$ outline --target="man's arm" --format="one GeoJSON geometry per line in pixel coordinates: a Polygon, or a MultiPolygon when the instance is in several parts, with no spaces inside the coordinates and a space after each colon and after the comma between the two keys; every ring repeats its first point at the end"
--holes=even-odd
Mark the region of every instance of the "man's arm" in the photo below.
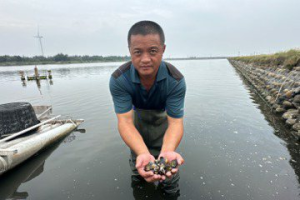
{"type": "MultiPolygon", "coordinates": [[[[181,155],[176,152],[175,151],[179,144],[183,136],[184,131],[183,126],[183,118],[173,118],[169,116],[168,117],[168,122],[169,124],[164,137],[163,141],[163,145],[159,157],[163,157],[168,159],[169,161],[176,160],[177,160],[178,164],[178,165],[182,165],[184,162],[184,160],[181,155]]],[[[172,169],[172,171],[171,172],[167,172],[166,176],[171,178],[172,174],[177,173],[178,169],[177,167],[176,169],[172,169]]],[[[165,178],[164,176],[163,179],[165,178]]]]}
{"type": "Polygon", "coordinates": [[[169,116],[168,117],[168,124],[169,124],[164,137],[163,144],[161,151],[163,152],[170,151],[175,151],[179,144],[182,138],[183,134],[183,118],[173,118],[169,116]]]}
{"type": "Polygon", "coordinates": [[[168,127],[165,134],[163,141],[163,145],[161,151],[161,152],[174,151],[175,151],[179,144],[183,136],[183,118],[173,118],[169,116],[168,117],[168,127]]]}
{"type": "Polygon", "coordinates": [[[149,151],[143,140],[142,136],[139,133],[135,127],[133,123],[133,110],[123,114],[117,114],[118,122],[118,126],[119,132],[122,138],[129,148],[134,151],[137,156],[143,154],[149,154],[149,151]]]}
{"type": "Polygon", "coordinates": [[[133,121],[133,110],[130,111],[122,114],[117,114],[118,122],[118,126],[119,132],[123,140],[130,149],[134,151],[137,156],[136,163],[136,167],[138,171],[139,174],[148,182],[153,182],[162,178],[160,175],[156,175],[151,171],[146,172],[144,169],[147,164],[151,161],[153,162],[155,159],[150,153],[142,137],[138,131],[135,127],[133,121]]]}
{"type": "MultiPolygon", "coordinates": [[[[170,95],[169,93],[166,103],[166,108],[168,116],[168,127],[164,136],[162,149],[159,157],[163,157],[168,159],[169,161],[176,160],[180,166],[184,163],[182,156],[175,151],[179,144],[183,136],[184,130],[183,126],[184,106],[184,100],[186,91],[186,87],[184,77],[171,89],[170,95]]],[[[177,173],[178,168],[172,170],[172,173],[177,173]]],[[[168,178],[172,175],[170,171],[166,175],[168,178]]]]}

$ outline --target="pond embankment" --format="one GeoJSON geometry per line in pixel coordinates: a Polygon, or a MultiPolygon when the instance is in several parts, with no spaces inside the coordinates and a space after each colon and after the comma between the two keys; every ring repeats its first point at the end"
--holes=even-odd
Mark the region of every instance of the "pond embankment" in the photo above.
{"type": "Polygon", "coordinates": [[[286,125],[291,129],[291,133],[298,139],[300,139],[300,50],[289,50],[291,51],[268,55],[264,55],[240,57],[230,58],[229,61],[236,70],[244,77],[245,77],[256,90],[261,97],[269,104],[275,114],[280,115],[282,120],[284,120],[286,125]]]}

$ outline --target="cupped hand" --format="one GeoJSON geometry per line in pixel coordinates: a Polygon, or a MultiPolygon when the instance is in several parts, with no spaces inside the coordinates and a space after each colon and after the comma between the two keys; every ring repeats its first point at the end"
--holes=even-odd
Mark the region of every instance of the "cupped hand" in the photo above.
{"type": "Polygon", "coordinates": [[[139,174],[148,182],[154,182],[162,179],[162,176],[160,175],[155,174],[151,171],[145,171],[145,167],[150,161],[153,162],[155,161],[155,158],[149,153],[144,153],[146,154],[141,154],[137,156],[136,163],[136,167],[139,174]]]}
{"type": "Polygon", "coordinates": [[[167,162],[170,162],[174,160],[177,160],[178,166],[175,168],[170,171],[172,172],[168,172],[166,173],[166,177],[165,176],[162,176],[162,181],[163,179],[164,181],[167,176],[168,178],[172,177],[172,174],[176,174],[178,171],[178,167],[184,163],[184,160],[180,154],[174,151],[168,151],[164,152],[161,152],[159,156],[160,157],[158,158],[163,157],[169,161],[167,162]]]}

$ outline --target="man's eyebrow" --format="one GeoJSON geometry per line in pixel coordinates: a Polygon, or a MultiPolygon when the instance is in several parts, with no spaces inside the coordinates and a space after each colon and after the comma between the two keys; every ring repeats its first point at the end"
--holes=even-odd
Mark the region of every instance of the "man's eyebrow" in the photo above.
{"type": "Polygon", "coordinates": [[[139,47],[134,47],[133,50],[141,50],[141,48],[139,47]]]}
{"type": "MultiPolygon", "coordinates": [[[[158,49],[160,48],[156,46],[153,46],[149,47],[149,49],[158,49]]],[[[141,50],[143,49],[139,47],[136,47],[132,48],[132,50],[141,50]]]]}
{"type": "Polygon", "coordinates": [[[157,46],[153,46],[148,49],[159,49],[157,46]]]}

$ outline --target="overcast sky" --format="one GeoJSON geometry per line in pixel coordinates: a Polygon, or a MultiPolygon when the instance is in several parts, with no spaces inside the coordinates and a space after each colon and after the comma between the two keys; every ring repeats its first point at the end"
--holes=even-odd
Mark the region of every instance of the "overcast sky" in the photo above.
{"type": "Polygon", "coordinates": [[[40,26],[40,34],[44,37],[42,41],[44,46],[45,55],[49,56],[61,53],[72,55],[129,55],[126,40],[127,33],[132,24],[141,20],[152,20],[160,24],[165,31],[167,48],[164,57],[208,56],[233,55],[241,54],[268,53],[300,47],[300,0],[118,0],[23,0],[0,0],[0,55],[18,55],[31,56],[41,54],[37,40],[33,36],[37,34],[37,27],[40,26]]]}

